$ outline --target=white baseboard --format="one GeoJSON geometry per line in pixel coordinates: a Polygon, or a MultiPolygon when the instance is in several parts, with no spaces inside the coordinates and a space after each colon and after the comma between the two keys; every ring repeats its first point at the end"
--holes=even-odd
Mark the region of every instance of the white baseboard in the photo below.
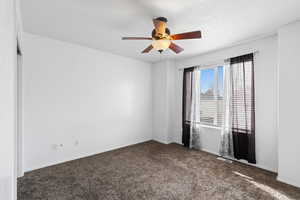
{"type": "Polygon", "coordinates": [[[165,144],[170,144],[170,142],[162,140],[153,139],[153,141],[154,141],[165,144]]]}
{"type": "Polygon", "coordinates": [[[57,160],[46,163],[45,163],[42,165],[36,166],[29,168],[25,169],[25,173],[33,171],[39,169],[56,165],[71,161],[87,157],[93,156],[98,154],[107,152],[130,146],[141,143],[153,140],[148,138],[146,139],[138,140],[132,143],[120,144],[113,147],[103,149],[96,152],[90,152],[84,153],[77,155],[61,160],[57,160]]]}
{"type": "MultiPolygon", "coordinates": [[[[265,170],[270,171],[276,173],[277,173],[276,171],[267,167],[263,166],[259,164],[253,164],[246,162],[248,161],[233,159],[235,158],[230,158],[231,160],[244,164],[255,167],[265,170]]],[[[220,156],[220,154],[215,152],[209,151],[205,149],[200,149],[203,151],[216,155],[216,156],[220,156]]]]}
{"type": "Polygon", "coordinates": [[[298,182],[291,180],[288,178],[280,177],[282,176],[278,175],[277,178],[278,181],[291,185],[292,185],[296,187],[300,188],[300,182],[298,182]]]}
{"type": "MultiPolygon", "coordinates": [[[[231,160],[241,163],[251,166],[255,167],[269,171],[276,173],[278,172],[274,170],[262,165],[258,164],[253,164],[249,163],[246,161],[234,159],[231,159],[231,160]]],[[[213,154],[217,156],[220,156],[219,152],[216,152],[206,149],[203,148],[200,150],[208,153],[213,154]]],[[[182,144],[175,142],[178,144],[182,145],[182,144]]]]}
{"type": "Polygon", "coordinates": [[[213,154],[219,156],[220,156],[218,152],[216,152],[203,148],[200,150],[211,154],[213,154]]]}

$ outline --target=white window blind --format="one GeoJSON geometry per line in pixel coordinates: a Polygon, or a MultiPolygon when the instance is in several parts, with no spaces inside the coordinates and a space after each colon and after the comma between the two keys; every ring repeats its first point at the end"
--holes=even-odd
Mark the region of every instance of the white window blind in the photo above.
{"type": "Polygon", "coordinates": [[[201,96],[200,101],[200,123],[206,125],[221,127],[223,124],[223,111],[224,87],[223,66],[215,66],[217,67],[203,69],[201,70],[200,83],[201,96]]]}

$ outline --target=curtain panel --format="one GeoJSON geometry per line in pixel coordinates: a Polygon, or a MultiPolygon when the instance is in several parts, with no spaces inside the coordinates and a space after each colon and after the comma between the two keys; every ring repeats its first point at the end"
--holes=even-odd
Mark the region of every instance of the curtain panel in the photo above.
{"type": "Polygon", "coordinates": [[[232,158],[234,157],[233,147],[232,126],[232,117],[231,119],[232,113],[232,105],[231,101],[232,97],[231,93],[232,91],[231,85],[230,68],[230,62],[226,62],[224,66],[224,89],[223,118],[224,119],[223,126],[221,132],[221,141],[219,150],[219,154],[223,157],[232,158]]]}
{"type": "Polygon", "coordinates": [[[200,121],[200,117],[201,113],[200,106],[201,97],[200,82],[201,72],[200,67],[195,67],[192,74],[192,80],[191,105],[190,122],[191,120],[190,127],[190,136],[191,134],[190,141],[190,148],[192,148],[200,150],[201,149],[200,130],[201,132],[200,121]]]}
{"type": "Polygon", "coordinates": [[[183,87],[182,106],[182,144],[186,147],[190,147],[190,140],[191,120],[191,115],[192,95],[192,88],[193,76],[193,72],[194,68],[193,67],[191,68],[186,68],[184,69],[183,78],[183,87]]]}
{"type": "Polygon", "coordinates": [[[230,59],[230,68],[231,90],[231,128],[233,140],[233,144],[234,156],[237,159],[244,159],[251,163],[256,164],[255,147],[255,99],[254,76],[254,67],[253,54],[244,55],[230,59]]]}
{"type": "Polygon", "coordinates": [[[200,149],[200,96],[201,98],[200,83],[201,71],[199,67],[188,68],[184,69],[183,82],[183,96],[182,129],[182,142],[185,147],[191,148],[200,149]]]}

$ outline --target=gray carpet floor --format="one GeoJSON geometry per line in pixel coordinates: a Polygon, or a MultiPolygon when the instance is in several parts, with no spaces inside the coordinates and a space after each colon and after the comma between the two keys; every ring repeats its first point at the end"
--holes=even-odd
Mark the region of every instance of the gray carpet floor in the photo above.
{"type": "Polygon", "coordinates": [[[218,200],[232,200],[236,199],[243,200],[257,200],[280,199],[285,200],[300,199],[300,189],[280,182],[276,181],[276,174],[253,167],[241,164],[236,162],[230,163],[218,160],[215,156],[204,152],[193,150],[188,150],[177,144],[171,144],[167,145],[152,141],[142,143],[89,157],[72,161],[26,173],[25,176],[18,180],[18,200],[145,200],[218,200]]]}

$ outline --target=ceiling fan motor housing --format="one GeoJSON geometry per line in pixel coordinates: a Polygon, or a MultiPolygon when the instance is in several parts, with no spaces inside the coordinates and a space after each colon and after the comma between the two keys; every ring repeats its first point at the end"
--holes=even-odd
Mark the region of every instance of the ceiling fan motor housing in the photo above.
{"type": "MultiPolygon", "coordinates": [[[[157,35],[156,31],[157,30],[153,29],[152,34],[152,38],[156,39],[156,40],[160,39],[164,39],[165,36],[163,36],[157,35]]],[[[167,35],[168,37],[170,35],[170,31],[167,27],[165,30],[165,32],[167,35]]]]}
{"type": "Polygon", "coordinates": [[[168,22],[167,18],[163,17],[158,17],[154,19],[157,20],[162,21],[166,23],[168,22]]]}
{"type": "Polygon", "coordinates": [[[152,38],[156,40],[163,39],[168,39],[169,34],[170,36],[170,31],[166,26],[167,22],[168,22],[167,18],[163,17],[158,17],[153,20],[162,22],[163,25],[164,23],[165,30],[162,32],[157,32],[157,26],[152,32],[152,38]]]}

